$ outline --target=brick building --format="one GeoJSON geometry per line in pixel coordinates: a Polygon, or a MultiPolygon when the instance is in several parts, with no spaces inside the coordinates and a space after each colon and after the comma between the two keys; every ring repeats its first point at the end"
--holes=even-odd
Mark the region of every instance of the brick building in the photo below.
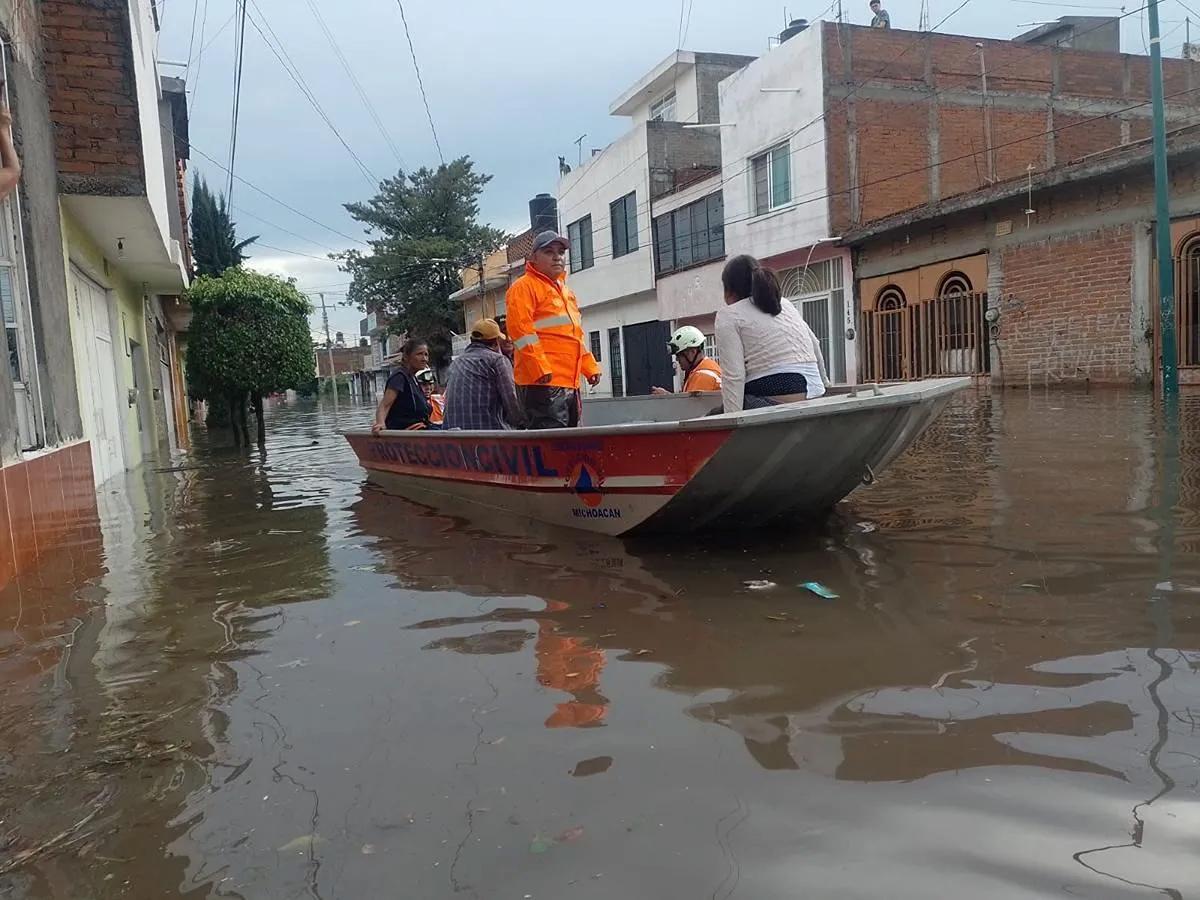
{"type": "MultiPolygon", "coordinates": [[[[882,250],[881,239],[895,234],[899,224],[934,223],[978,192],[980,203],[1018,194],[1020,186],[1062,184],[1060,172],[1091,178],[1096,154],[1140,145],[1150,134],[1149,59],[1116,52],[1114,19],[1074,17],[1008,41],[827,23],[785,31],[778,46],[723,81],[720,87],[725,252],[754,254],[779,272],[785,295],[799,306],[821,341],[834,379],[915,377],[936,370],[987,373],[992,360],[982,347],[935,351],[938,331],[960,325],[936,320],[948,311],[924,305],[947,292],[971,295],[970,305],[952,313],[983,317],[1001,260],[977,239],[971,260],[936,251],[913,252],[908,245],[882,250]],[[872,329],[875,314],[900,302],[894,288],[903,283],[903,301],[916,309],[883,317],[888,330],[872,329]],[[904,365],[890,347],[908,342],[904,365]],[[915,358],[940,352],[938,363],[915,358]]],[[[1200,102],[1200,66],[1190,60],[1164,59],[1168,129],[1193,122],[1200,102]]],[[[1106,379],[1126,381],[1147,370],[1127,345],[1124,356],[1072,367],[1067,360],[1028,362],[1023,378],[1070,379],[1073,371],[1107,371],[1106,379]]],[[[683,291],[668,290],[671,310],[697,317],[712,313],[720,303],[715,267],[690,274],[683,291]]],[[[949,242],[937,229],[975,229],[980,222],[964,212],[952,225],[930,224],[935,242],[949,242]]],[[[1024,224],[1023,207],[1003,213],[1024,224]]],[[[1016,353],[1006,375],[1015,379],[1016,353]]]]}
{"type": "MultiPolygon", "coordinates": [[[[1050,170],[1004,182],[923,208],[881,219],[843,236],[853,246],[862,310],[862,340],[873,351],[863,359],[864,376],[872,380],[891,380],[966,371],[989,372],[994,382],[1010,385],[1073,383],[1131,384],[1151,381],[1158,361],[1152,147],[1147,139],[1050,170]]],[[[1169,137],[1169,148],[1181,381],[1200,384],[1200,127],[1178,129],[1169,137]]]]}
{"type": "MultiPolygon", "coordinates": [[[[943,200],[1002,181],[1067,165],[1089,154],[1149,137],[1151,116],[1148,57],[970,37],[877,29],[822,23],[826,137],[832,234],[837,234],[919,206],[934,207],[943,200]]],[[[1163,59],[1168,126],[1191,122],[1200,106],[1200,66],[1186,59],[1163,59]]]]}
{"type": "MultiPolygon", "coordinates": [[[[876,379],[958,372],[988,373],[1005,382],[1104,381],[1126,383],[1146,378],[1151,368],[1141,281],[1131,295],[1131,267],[1150,217],[1141,195],[1141,168],[1151,123],[1148,57],[1083,49],[1095,35],[1110,33],[1111,19],[1070,22],[1070,46],[898,31],[823,24],[821,28],[824,139],[808,138],[799,150],[823,154],[828,235],[840,237],[815,255],[850,247],[858,316],[847,315],[847,332],[861,377],[876,379]],[[1063,292],[1081,276],[1106,303],[1099,305],[1063,292]],[[1084,272],[1064,271],[1061,260],[1076,255],[1095,257],[1084,272]],[[1018,315],[1008,315],[997,293],[1028,298],[1018,315]],[[968,328],[998,337],[991,346],[967,342],[959,333],[968,328]],[[1106,190],[1094,209],[1085,193],[1106,190]],[[1044,201],[1030,202],[1029,190],[1041,190],[1044,201]],[[982,316],[1001,316],[991,328],[982,316]],[[1035,209],[1026,226],[1025,206],[1035,209]]],[[[1194,122],[1200,99],[1200,66],[1188,60],[1166,59],[1164,67],[1168,130],[1194,122]]],[[[782,261],[797,265],[795,251],[782,261]]]]}
{"type": "Polygon", "coordinates": [[[70,539],[76,517],[95,517],[97,484],[187,444],[181,353],[190,314],[181,295],[188,282],[185,203],[179,193],[187,162],[187,108],[182,82],[157,75],[157,9],[151,0],[46,0],[40,3],[0,4],[0,28],[8,74],[5,98],[14,116],[14,137],[24,166],[19,186],[0,206],[0,294],[9,363],[0,370],[0,586],[70,539]]]}
{"type": "Polygon", "coordinates": [[[370,371],[371,367],[371,350],[370,346],[346,347],[335,347],[331,350],[320,344],[314,348],[318,378],[327,378],[331,376],[331,372],[340,375],[345,375],[370,371]]]}

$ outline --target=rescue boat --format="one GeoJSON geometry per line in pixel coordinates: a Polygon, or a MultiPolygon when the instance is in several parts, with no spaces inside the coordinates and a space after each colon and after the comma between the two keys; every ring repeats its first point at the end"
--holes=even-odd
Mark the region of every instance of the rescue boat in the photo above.
{"type": "Polygon", "coordinates": [[[751,527],[823,515],[862,483],[868,483],[927,429],[954,395],[970,385],[970,378],[943,378],[896,384],[836,388],[821,398],[735,413],[709,415],[721,400],[717,393],[586,400],[582,428],[521,431],[349,431],[343,432],[370,479],[389,491],[446,511],[471,504],[543,522],[612,535],[640,532],[680,532],[751,527]]]}

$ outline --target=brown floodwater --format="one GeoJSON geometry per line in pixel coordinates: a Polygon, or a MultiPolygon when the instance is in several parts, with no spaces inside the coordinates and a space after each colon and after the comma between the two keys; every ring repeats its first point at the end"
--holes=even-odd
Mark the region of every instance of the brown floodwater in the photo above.
{"type": "Polygon", "coordinates": [[[1024,392],[963,397],[890,472],[811,531],[623,541],[424,509],[368,486],[328,412],[305,406],[274,409],[266,454],[199,447],[167,469],[137,472],[101,495],[101,526],[0,595],[0,898],[411,898],[1200,897],[1200,400],[1183,400],[1177,433],[1146,394],[1024,392]],[[816,581],[838,596],[827,600],[802,587],[816,581]]]}

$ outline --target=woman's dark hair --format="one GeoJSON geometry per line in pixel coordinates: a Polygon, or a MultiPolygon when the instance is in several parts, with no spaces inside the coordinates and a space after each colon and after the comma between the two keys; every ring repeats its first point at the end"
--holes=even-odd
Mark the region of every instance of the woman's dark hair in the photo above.
{"type": "Polygon", "coordinates": [[[402,345],[400,349],[401,355],[406,357],[410,355],[422,346],[427,346],[427,342],[417,338],[408,338],[402,345]]]}
{"type": "Polygon", "coordinates": [[[754,257],[747,255],[739,255],[730,260],[724,268],[722,275],[723,287],[727,293],[743,298],[749,297],[759,310],[771,316],[776,316],[780,313],[782,304],[780,286],[776,274],[771,270],[762,266],[754,257]]]}

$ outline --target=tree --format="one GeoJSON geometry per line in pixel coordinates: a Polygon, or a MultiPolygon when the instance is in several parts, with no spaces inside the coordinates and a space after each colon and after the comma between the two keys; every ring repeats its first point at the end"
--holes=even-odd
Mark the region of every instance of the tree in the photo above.
{"type": "Polygon", "coordinates": [[[461,307],[448,298],[462,286],[460,270],[502,246],[507,237],[503,231],[478,223],[478,198],[492,176],[476,173],[469,157],[463,157],[432,170],[425,167],[406,175],[403,171],[381,184],[379,193],[365,203],[351,203],[344,206],[353,218],[367,226],[370,252],[353,250],[339,256],[343,271],[352,274],[349,301],[389,318],[393,330],[427,339],[436,364],[443,365],[448,361],[451,334],[462,327],[461,307]]]}
{"type": "Polygon", "coordinates": [[[306,297],[296,288],[294,282],[233,267],[218,277],[201,275],[187,292],[193,313],[186,355],[190,395],[214,403],[228,403],[236,444],[249,444],[245,407],[247,397],[252,401],[257,419],[257,441],[261,447],[265,442],[262,396],[293,388],[312,380],[315,365],[308,320],[311,307],[306,297]]]}
{"type": "Polygon", "coordinates": [[[237,242],[235,224],[231,220],[224,195],[215,196],[203,178],[197,177],[194,181],[191,213],[192,253],[196,275],[219,276],[228,269],[238,266],[246,259],[242,251],[259,237],[255,236],[237,242]]]}

